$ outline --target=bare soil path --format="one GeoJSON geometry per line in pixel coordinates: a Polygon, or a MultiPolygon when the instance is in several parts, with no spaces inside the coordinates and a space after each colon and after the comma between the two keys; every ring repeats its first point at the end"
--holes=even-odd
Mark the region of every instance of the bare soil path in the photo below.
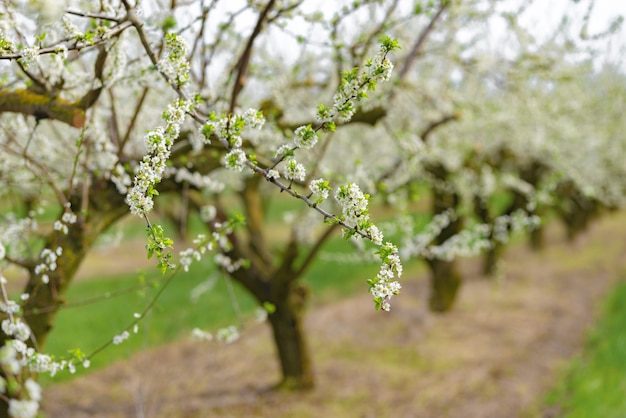
{"type": "Polygon", "coordinates": [[[146,352],[97,372],[47,389],[44,409],[50,418],[115,417],[299,417],[377,417],[435,418],[548,417],[553,412],[541,410],[541,398],[567,360],[580,351],[585,333],[597,314],[598,301],[622,274],[626,255],[626,213],[604,216],[574,243],[564,243],[562,231],[553,230],[547,247],[542,253],[533,253],[520,246],[507,251],[501,277],[490,281],[479,276],[476,260],[463,264],[468,273],[456,311],[446,315],[433,315],[426,310],[427,282],[425,278],[406,279],[390,314],[375,312],[366,294],[310,310],[307,323],[317,378],[317,388],[304,394],[277,393],[267,390],[279,379],[268,327],[263,323],[249,330],[238,342],[226,346],[188,341],[179,342],[146,352]]]}

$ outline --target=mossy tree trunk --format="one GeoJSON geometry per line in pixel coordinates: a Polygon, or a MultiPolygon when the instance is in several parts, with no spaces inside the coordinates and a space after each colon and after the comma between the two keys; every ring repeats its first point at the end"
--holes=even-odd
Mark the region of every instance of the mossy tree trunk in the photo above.
{"type": "MultiPolygon", "coordinates": [[[[541,181],[549,171],[549,168],[542,162],[534,159],[530,164],[521,170],[521,178],[535,188],[537,188],[541,181]]],[[[534,251],[538,251],[543,249],[545,244],[544,228],[542,224],[539,224],[532,229],[529,234],[529,246],[534,251]]],[[[520,208],[526,209],[529,200],[518,192],[516,197],[520,208]]],[[[535,213],[543,218],[541,208],[538,208],[538,212],[535,213]]]]}
{"type": "Polygon", "coordinates": [[[462,278],[456,267],[455,261],[448,261],[436,259],[429,259],[427,261],[431,271],[431,292],[429,300],[429,306],[432,312],[449,312],[453,307],[459,290],[462,283],[462,278]]]}
{"type": "MultiPolygon", "coordinates": [[[[271,308],[268,314],[268,322],[271,328],[282,379],[275,385],[276,389],[299,390],[311,389],[314,385],[314,376],[312,368],[312,360],[308,346],[304,324],[304,316],[309,294],[308,288],[304,284],[296,282],[299,276],[296,271],[276,271],[270,272],[259,270],[257,265],[253,264],[248,268],[231,273],[232,277],[246,288],[256,299],[260,305],[270,304],[271,308]]],[[[228,256],[233,256],[236,252],[231,252],[228,256]]]]}
{"type": "MultiPolygon", "coordinates": [[[[474,203],[474,210],[479,219],[484,223],[491,226],[490,238],[492,246],[486,251],[483,262],[483,273],[487,276],[492,276],[496,273],[499,260],[501,259],[504,249],[504,244],[498,240],[494,233],[494,223],[497,215],[491,213],[491,209],[488,203],[477,197],[474,203]]],[[[520,179],[532,186],[536,188],[546,172],[548,168],[541,162],[534,160],[519,169],[519,173],[520,179]]],[[[519,190],[515,189],[508,190],[512,195],[512,200],[502,213],[502,215],[510,216],[518,210],[528,211],[529,200],[527,195],[519,190]]],[[[529,238],[529,244],[532,250],[539,250],[543,248],[544,242],[544,231],[541,224],[530,231],[529,238]]],[[[505,165],[508,163],[515,162],[514,157],[510,152],[503,150],[501,153],[501,161],[491,163],[495,170],[502,170],[501,165],[505,165]]],[[[507,233],[510,233],[510,224],[507,227],[507,233]]]]}
{"type": "Polygon", "coordinates": [[[558,185],[557,189],[557,193],[562,202],[559,208],[559,215],[565,224],[567,233],[567,240],[572,241],[583,232],[587,229],[592,219],[599,211],[599,205],[597,201],[584,195],[571,181],[566,181],[558,185]]]}
{"type": "Polygon", "coordinates": [[[308,298],[308,289],[303,283],[283,289],[288,293],[276,298],[274,305],[275,311],[269,315],[269,322],[271,326],[280,364],[282,377],[277,387],[278,389],[297,390],[308,389],[314,387],[314,376],[312,368],[312,363],[304,329],[304,312],[308,298]]]}
{"type": "MultiPolygon", "coordinates": [[[[100,182],[92,186],[89,195],[86,216],[79,216],[77,222],[69,227],[68,235],[55,231],[46,238],[45,247],[53,250],[60,246],[64,251],[57,261],[57,270],[48,274],[50,280],[47,285],[43,283],[40,275],[34,274],[34,265],[30,272],[30,276],[24,291],[31,296],[24,305],[25,318],[32,332],[38,347],[42,348],[53,326],[58,309],[64,304],[64,296],[80,265],[98,237],[109,227],[128,213],[128,208],[124,201],[124,196],[120,195],[112,183],[100,182]]],[[[72,200],[72,208],[83,208],[80,196],[75,196],[72,200]]]]}
{"type": "MultiPolygon", "coordinates": [[[[271,304],[268,314],[268,322],[272,330],[278,360],[281,372],[281,379],[275,387],[279,389],[300,390],[312,388],[314,384],[314,375],[312,369],[312,362],[304,328],[304,315],[309,292],[307,287],[296,280],[300,277],[300,272],[293,269],[284,269],[272,270],[262,269],[253,261],[248,269],[241,269],[231,273],[232,277],[246,288],[256,299],[260,305],[271,304]]],[[[234,248],[228,255],[232,257],[238,254],[234,248]]],[[[297,247],[293,244],[291,248],[297,247]]]]}
{"type": "Polygon", "coordinates": [[[496,274],[498,269],[498,265],[502,257],[502,254],[504,249],[504,245],[500,242],[496,240],[492,240],[492,245],[485,253],[483,261],[483,274],[487,277],[491,278],[496,274]]]}
{"type": "MultiPolygon", "coordinates": [[[[40,275],[34,273],[35,267],[40,260],[30,260],[26,262],[29,272],[29,279],[23,291],[31,296],[23,305],[24,317],[32,332],[32,339],[27,342],[39,350],[42,350],[51,331],[58,311],[65,303],[64,297],[80,265],[98,237],[108,228],[128,213],[128,208],[124,201],[124,196],[120,195],[112,183],[101,181],[93,184],[89,192],[87,204],[83,205],[83,197],[77,194],[70,199],[76,213],[81,207],[86,209],[86,215],[79,215],[76,223],[68,226],[68,234],[64,235],[58,231],[51,232],[44,240],[44,247],[54,250],[58,247],[63,248],[63,253],[57,260],[57,267],[55,271],[48,273],[50,283],[44,284],[40,275]]],[[[0,399],[0,418],[8,417],[8,404],[0,399]]],[[[0,331],[1,345],[7,340],[7,336],[0,331]]]]}
{"type": "MultiPolygon", "coordinates": [[[[430,309],[435,312],[445,312],[449,311],[453,308],[457,294],[462,282],[462,277],[458,270],[457,264],[455,260],[434,259],[428,259],[427,262],[431,272],[431,292],[429,302],[430,309]]],[[[433,215],[440,214],[450,209],[456,209],[460,203],[460,196],[456,190],[434,186],[433,191],[432,211],[433,215]]],[[[449,223],[434,240],[434,245],[441,245],[461,231],[463,227],[463,220],[460,218],[454,218],[449,223]]],[[[451,184],[447,181],[449,173],[443,165],[439,164],[433,164],[428,167],[428,171],[444,184],[451,184]]]]}
{"type": "Polygon", "coordinates": [[[490,226],[489,236],[491,247],[487,249],[484,255],[482,269],[484,275],[488,277],[492,276],[496,273],[497,265],[503,250],[503,245],[494,236],[494,218],[491,214],[487,202],[477,195],[474,200],[474,212],[483,224],[490,226]]]}
{"type": "MultiPolygon", "coordinates": [[[[269,251],[271,247],[265,236],[264,226],[265,209],[259,190],[262,183],[258,178],[249,178],[239,195],[246,211],[246,227],[245,234],[232,234],[228,237],[232,247],[226,254],[232,259],[244,258],[250,261],[249,268],[233,271],[230,276],[239,283],[256,298],[260,305],[271,304],[271,308],[268,317],[268,322],[272,330],[278,360],[281,372],[281,379],[275,388],[293,390],[304,390],[314,387],[314,377],[311,354],[309,350],[304,325],[304,316],[309,293],[307,287],[299,281],[325,242],[332,234],[336,227],[330,227],[318,236],[312,246],[302,246],[295,237],[295,231],[281,250],[269,251]]],[[[218,206],[218,218],[221,223],[226,217],[226,212],[218,206]]]]}
{"type": "Polygon", "coordinates": [[[534,251],[538,251],[542,250],[545,246],[545,239],[544,226],[541,224],[534,227],[530,232],[529,244],[530,248],[534,251]]]}

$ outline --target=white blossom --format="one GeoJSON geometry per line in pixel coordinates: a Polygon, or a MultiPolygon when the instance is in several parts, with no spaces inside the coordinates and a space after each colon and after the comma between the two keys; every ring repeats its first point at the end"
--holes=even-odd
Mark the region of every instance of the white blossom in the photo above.
{"type": "Polygon", "coordinates": [[[310,181],[309,188],[313,194],[319,196],[319,203],[324,200],[325,200],[329,197],[329,193],[331,189],[329,185],[329,182],[325,180],[320,178],[321,179],[317,179],[310,181]]]}
{"type": "Polygon", "coordinates": [[[37,382],[30,378],[29,378],[24,382],[24,387],[26,390],[30,399],[32,400],[39,401],[41,400],[41,395],[42,391],[41,387],[37,382]]]}
{"type": "Polygon", "coordinates": [[[194,328],[191,333],[191,338],[196,341],[212,341],[213,337],[211,333],[202,330],[198,328],[194,328]]]}
{"type": "Polygon", "coordinates": [[[123,331],[121,334],[114,336],[112,341],[114,345],[118,345],[125,341],[125,340],[129,338],[130,335],[128,331],[123,331]]]}
{"type": "Polygon", "coordinates": [[[266,178],[269,179],[276,179],[280,178],[280,174],[277,170],[273,169],[269,169],[268,171],[267,169],[266,178]]]}
{"type": "Polygon", "coordinates": [[[227,327],[219,329],[216,333],[216,338],[218,342],[227,343],[231,343],[239,339],[240,335],[238,329],[233,325],[227,327]]]}
{"type": "Polygon", "coordinates": [[[247,160],[245,152],[238,148],[232,150],[227,154],[223,158],[222,163],[223,161],[224,166],[232,170],[242,172],[247,160]]]}
{"type": "Polygon", "coordinates": [[[306,171],[305,167],[294,159],[292,157],[286,161],[283,172],[284,177],[288,180],[295,181],[304,181],[306,177],[306,171]]]}
{"type": "Polygon", "coordinates": [[[28,47],[24,47],[21,51],[22,56],[20,60],[24,67],[28,68],[36,62],[38,61],[39,57],[39,47],[36,45],[28,47]]]}
{"type": "Polygon", "coordinates": [[[13,399],[9,399],[8,413],[10,417],[15,418],[35,418],[39,409],[39,404],[36,400],[13,399]]]}
{"type": "Polygon", "coordinates": [[[294,133],[295,135],[294,140],[294,145],[299,148],[306,149],[310,149],[315,146],[318,141],[318,134],[312,128],[310,124],[306,126],[301,126],[296,129],[294,133]]]}

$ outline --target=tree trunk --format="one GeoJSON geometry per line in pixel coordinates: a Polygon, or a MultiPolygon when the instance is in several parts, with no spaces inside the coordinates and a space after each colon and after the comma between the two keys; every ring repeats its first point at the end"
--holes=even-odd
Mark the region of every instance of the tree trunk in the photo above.
{"type": "Polygon", "coordinates": [[[461,277],[456,268],[456,264],[454,260],[450,261],[446,261],[437,259],[428,259],[428,264],[431,270],[431,293],[429,303],[430,309],[435,312],[448,312],[453,308],[456,297],[462,281],[461,277]]]}
{"type": "MultiPolygon", "coordinates": [[[[431,310],[435,312],[446,312],[452,309],[455,301],[458,290],[461,284],[461,276],[457,269],[456,260],[447,261],[442,259],[428,259],[427,261],[431,271],[431,292],[429,304],[431,310]]],[[[456,210],[461,201],[460,195],[455,190],[443,189],[434,186],[433,193],[432,211],[434,215],[440,214],[450,209],[456,210]]],[[[435,245],[442,245],[449,239],[458,234],[463,228],[463,218],[451,219],[449,223],[434,240],[435,245]]],[[[428,166],[429,172],[442,181],[446,182],[450,173],[446,169],[442,164],[428,166]]]]}
{"type": "MultiPolygon", "coordinates": [[[[304,285],[296,282],[297,274],[289,269],[274,271],[268,278],[266,270],[260,270],[255,262],[251,262],[250,268],[237,270],[231,273],[231,277],[245,287],[256,299],[262,305],[269,302],[273,305],[274,310],[269,313],[268,321],[271,328],[281,371],[281,380],[276,384],[276,389],[299,390],[312,388],[314,384],[314,377],[303,323],[304,313],[309,294],[308,288],[304,285]]],[[[227,255],[231,256],[240,255],[234,247],[227,255]]]]}
{"type": "Polygon", "coordinates": [[[483,263],[483,274],[488,277],[494,276],[497,271],[498,263],[500,261],[503,249],[503,244],[499,242],[492,238],[492,243],[491,247],[486,252],[484,256],[483,263]]]}
{"type": "Polygon", "coordinates": [[[497,265],[502,253],[502,244],[493,238],[494,220],[490,213],[488,205],[481,197],[477,196],[474,199],[474,212],[483,224],[490,225],[490,235],[491,247],[485,253],[483,260],[483,274],[486,276],[492,276],[495,274],[497,265]]]}
{"type": "MultiPolygon", "coordinates": [[[[34,274],[35,262],[30,270],[29,280],[24,290],[30,297],[24,306],[24,317],[31,330],[35,345],[31,340],[27,342],[41,352],[53,325],[59,307],[63,305],[65,294],[80,265],[98,237],[109,227],[128,213],[128,208],[124,201],[124,196],[119,194],[112,183],[96,183],[90,191],[89,209],[87,217],[68,227],[68,235],[55,231],[48,236],[45,241],[45,247],[54,250],[58,247],[63,248],[63,252],[57,261],[57,269],[49,274],[49,284],[44,284],[40,275],[34,274]]],[[[8,404],[0,398],[0,418],[8,417],[8,404]]],[[[82,206],[78,197],[71,205],[77,213],[82,206]]],[[[0,330],[0,346],[4,345],[7,338],[0,330]]]]}
{"type": "MultiPolygon", "coordinates": [[[[268,314],[268,321],[271,327],[282,376],[275,388],[279,389],[298,390],[313,388],[314,381],[310,355],[307,345],[303,321],[305,307],[309,293],[307,287],[297,281],[309,264],[308,260],[321,248],[321,244],[330,236],[330,232],[322,235],[300,266],[296,266],[300,248],[294,235],[282,251],[269,252],[269,246],[264,237],[263,225],[264,211],[258,188],[262,183],[255,179],[246,182],[246,188],[240,193],[246,212],[246,222],[247,240],[241,240],[234,234],[229,235],[231,249],[225,254],[234,259],[244,258],[250,261],[248,268],[234,271],[229,274],[252,294],[260,304],[271,303],[275,309],[268,314]]],[[[218,211],[218,219],[226,215],[218,211]]]]}
{"type": "Polygon", "coordinates": [[[530,231],[530,241],[529,239],[530,248],[534,251],[538,251],[542,250],[545,246],[544,233],[544,225],[538,225],[530,231]]]}
{"type": "Polygon", "coordinates": [[[269,315],[269,320],[273,333],[281,368],[282,378],[276,388],[280,389],[295,390],[310,389],[314,386],[314,377],[308,348],[303,327],[304,310],[308,296],[308,289],[303,285],[299,284],[291,289],[288,297],[277,300],[275,304],[275,311],[269,315]]]}
{"type": "MultiPolygon", "coordinates": [[[[49,284],[43,284],[40,276],[31,271],[29,280],[23,292],[31,296],[24,306],[25,318],[31,330],[39,349],[43,347],[54,322],[59,307],[64,303],[64,296],[77,270],[98,237],[108,228],[128,213],[128,208],[124,201],[124,196],[120,195],[112,183],[94,184],[90,191],[87,217],[68,227],[68,235],[57,232],[50,235],[46,240],[46,247],[53,250],[60,246],[63,250],[63,254],[57,260],[57,269],[49,274],[49,284]]],[[[78,200],[71,204],[76,212],[82,206],[78,200]]]]}

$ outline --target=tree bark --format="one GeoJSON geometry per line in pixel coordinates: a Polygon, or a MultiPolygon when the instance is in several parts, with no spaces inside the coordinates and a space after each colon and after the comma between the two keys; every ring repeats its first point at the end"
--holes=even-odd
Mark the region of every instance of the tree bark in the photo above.
{"type": "MultiPolygon", "coordinates": [[[[108,228],[124,216],[129,211],[124,201],[124,196],[120,195],[112,183],[102,183],[93,186],[89,195],[89,204],[86,218],[68,227],[69,233],[65,235],[57,231],[49,236],[46,242],[46,248],[54,249],[58,247],[63,248],[63,254],[58,258],[56,271],[49,273],[50,282],[46,285],[42,283],[41,276],[33,273],[34,266],[30,273],[30,278],[23,292],[32,295],[24,306],[25,318],[32,332],[39,349],[43,347],[54,322],[58,309],[64,302],[64,296],[77,270],[98,237],[108,228]]],[[[82,206],[78,199],[72,205],[76,211],[82,206]]]]}
{"type": "Polygon", "coordinates": [[[503,249],[503,244],[493,239],[491,243],[491,247],[486,252],[483,261],[483,274],[488,277],[494,276],[497,271],[498,262],[501,258],[502,253],[503,249]]]}
{"type": "MultiPolygon", "coordinates": [[[[45,247],[53,250],[59,247],[63,248],[63,253],[57,260],[57,269],[49,274],[49,284],[44,284],[40,275],[34,273],[36,262],[31,262],[30,275],[28,282],[23,291],[31,296],[23,306],[24,312],[24,317],[31,330],[33,339],[27,342],[38,350],[42,349],[53,327],[55,318],[59,307],[63,306],[65,294],[80,265],[98,237],[108,228],[124,216],[129,211],[124,201],[124,196],[120,195],[113,184],[109,182],[100,182],[93,185],[90,191],[88,209],[86,217],[69,226],[67,236],[56,230],[46,237],[45,247]]],[[[0,400],[0,418],[8,417],[8,405],[4,400],[0,400]]],[[[77,211],[82,207],[79,195],[72,199],[72,207],[77,211]]],[[[4,344],[7,339],[6,335],[0,331],[0,346],[4,344]]]]}
{"type": "Polygon", "coordinates": [[[599,212],[599,206],[597,201],[582,194],[582,193],[572,181],[565,181],[558,185],[557,189],[557,193],[559,197],[563,202],[558,209],[559,215],[565,223],[567,231],[567,240],[572,241],[579,235],[587,229],[591,220],[599,212]]]}
{"type": "MultiPolygon", "coordinates": [[[[449,311],[453,308],[462,280],[461,274],[458,272],[456,260],[428,259],[427,261],[431,271],[431,293],[429,303],[430,309],[435,312],[445,312],[449,311]]],[[[433,186],[433,194],[432,213],[435,215],[442,213],[449,209],[455,209],[459,206],[461,199],[460,195],[454,190],[444,189],[433,186]]],[[[460,217],[451,221],[434,240],[435,245],[441,245],[461,231],[463,226],[463,221],[460,217]]],[[[446,183],[449,173],[445,167],[439,164],[428,166],[429,172],[433,174],[437,179],[446,183]]]]}
{"type": "Polygon", "coordinates": [[[545,242],[544,225],[538,225],[530,231],[530,237],[529,242],[530,248],[534,251],[538,251],[542,250],[545,246],[545,242]]]}
{"type": "MultiPolygon", "coordinates": [[[[294,269],[293,263],[298,255],[298,245],[294,242],[287,244],[281,268],[271,269],[267,266],[263,266],[259,257],[250,258],[250,266],[246,269],[240,269],[230,273],[231,277],[239,283],[256,298],[260,305],[267,303],[273,304],[274,310],[268,314],[268,321],[271,328],[281,371],[281,381],[276,385],[276,389],[301,390],[312,388],[314,383],[311,358],[306,339],[303,319],[309,294],[308,287],[296,281],[302,273],[302,269],[294,269]]],[[[226,254],[235,260],[243,256],[241,243],[232,235],[231,242],[233,248],[226,254]]]]}
{"type": "Polygon", "coordinates": [[[461,276],[457,270],[455,261],[448,261],[436,259],[429,259],[428,264],[431,270],[431,293],[429,301],[429,306],[432,311],[441,313],[450,311],[453,307],[460,287],[462,282],[461,276]]]}
{"type": "Polygon", "coordinates": [[[311,359],[304,330],[303,317],[309,291],[304,285],[298,284],[290,289],[288,297],[275,301],[275,311],[269,315],[269,322],[272,329],[275,344],[280,364],[282,377],[276,388],[290,390],[300,390],[309,389],[314,386],[314,377],[311,359]]]}
{"type": "MultiPolygon", "coordinates": [[[[428,259],[427,261],[431,271],[430,302],[429,301],[430,309],[434,312],[446,312],[452,310],[461,282],[461,274],[458,272],[456,260],[428,259]]],[[[461,196],[454,190],[446,189],[433,186],[433,193],[432,212],[434,216],[450,209],[456,210],[461,201],[461,196]]],[[[441,245],[460,232],[463,227],[463,218],[451,219],[450,222],[434,240],[434,244],[441,245]]],[[[446,168],[441,164],[433,164],[427,167],[429,172],[436,178],[445,184],[449,184],[448,179],[450,174],[446,168]]]]}

